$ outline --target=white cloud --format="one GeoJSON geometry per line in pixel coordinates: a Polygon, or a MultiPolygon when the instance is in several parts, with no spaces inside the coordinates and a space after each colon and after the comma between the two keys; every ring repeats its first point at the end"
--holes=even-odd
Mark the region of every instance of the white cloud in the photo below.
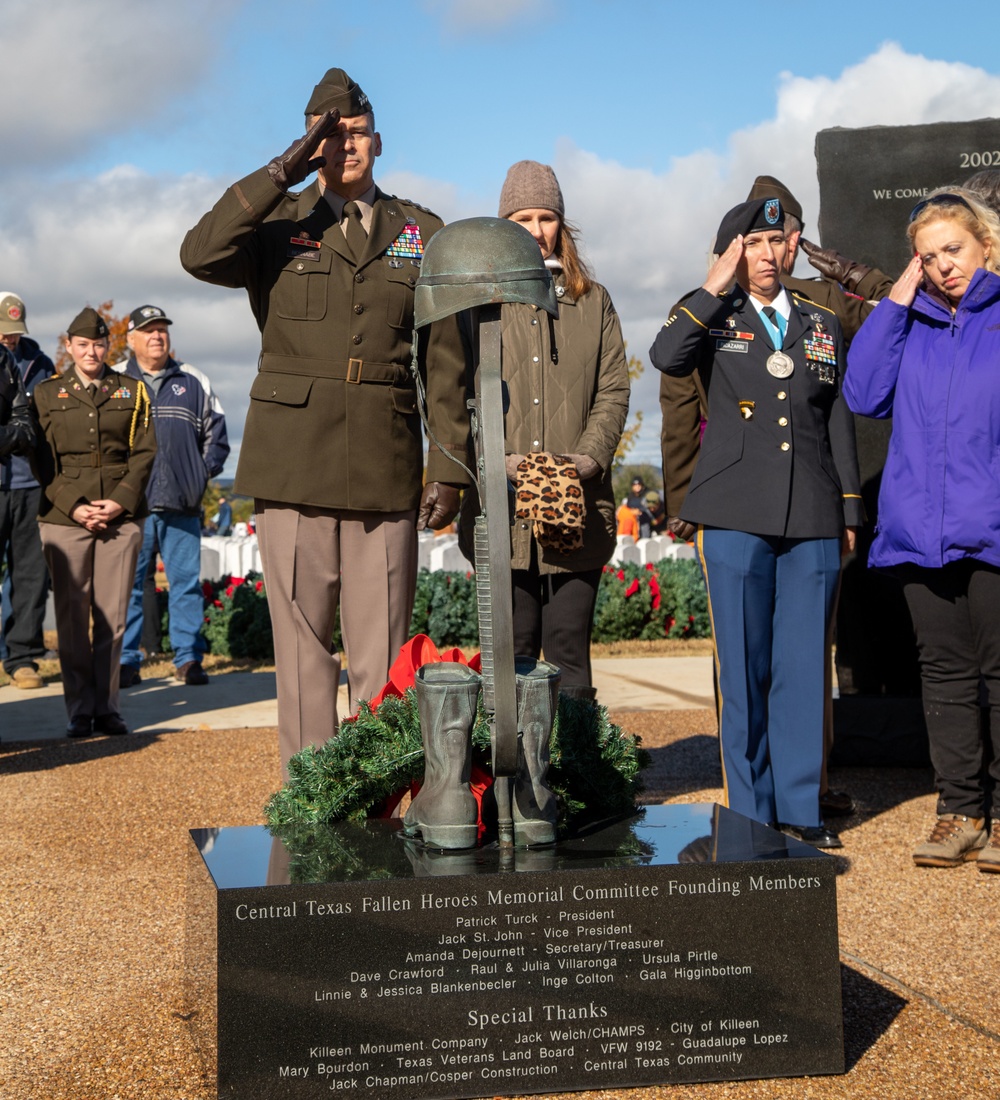
{"type": "Polygon", "coordinates": [[[3,7],[3,62],[0,66],[0,99],[7,107],[0,115],[0,145],[9,164],[57,164],[89,148],[100,136],[129,127],[144,128],[161,119],[175,97],[203,75],[216,52],[216,31],[244,0],[215,0],[209,5],[196,0],[173,0],[168,4],[138,3],[133,0],[47,0],[5,0],[3,7]]]}
{"type": "MultiPolygon", "coordinates": [[[[834,79],[782,77],[772,119],[733,134],[724,153],[702,152],[676,159],[660,174],[607,160],[565,141],[557,146],[552,161],[561,181],[570,218],[581,227],[585,252],[617,305],[631,352],[643,359],[671,304],[704,277],[708,244],[724,211],[744,199],[755,175],[767,172],[783,180],[802,202],[808,223],[816,224],[818,196],[813,148],[816,131],[829,127],[908,124],[987,117],[1000,101],[1000,79],[979,69],[911,56],[891,43],[834,79]]],[[[240,439],[260,339],[243,292],[216,288],[192,279],[179,267],[178,250],[183,235],[232,180],[150,176],[125,165],[91,180],[9,183],[0,194],[0,268],[3,285],[25,296],[31,331],[51,353],[57,336],[84,303],[114,299],[118,313],[148,301],[163,306],[175,322],[173,333],[179,352],[210,375],[224,401],[234,442],[240,439]]],[[[447,220],[494,212],[496,188],[487,195],[470,194],[457,183],[397,172],[379,179],[385,188],[431,207],[447,220]]],[[[645,411],[645,426],[636,459],[658,462],[658,374],[649,366],[633,391],[632,408],[645,411]]],[[[650,138],[670,142],[668,132],[650,138]]],[[[809,270],[800,259],[800,275],[809,270]]]]}

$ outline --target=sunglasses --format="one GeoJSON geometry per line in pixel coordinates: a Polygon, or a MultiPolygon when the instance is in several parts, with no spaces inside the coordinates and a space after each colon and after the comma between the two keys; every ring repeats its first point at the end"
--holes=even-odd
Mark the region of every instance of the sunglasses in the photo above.
{"type": "Polygon", "coordinates": [[[912,223],[924,209],[930,206],[961,206],[975,213],[969,203],[959,195],[948,193],[943,193],[923,200],[915,205],[909,215],[909,222],[912,223]]]}

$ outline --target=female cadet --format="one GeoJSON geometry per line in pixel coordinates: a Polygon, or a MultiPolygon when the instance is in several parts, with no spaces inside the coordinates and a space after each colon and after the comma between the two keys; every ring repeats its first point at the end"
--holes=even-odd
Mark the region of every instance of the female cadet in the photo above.
{"type": "Polygon", "coordinates": [[[156,449],[148,396],[142,382],[113,371],[103,363],[109,345],[107,323],[89,306],[76,317],[67,330],[66,346],[74,367],[37,385],[32,404],[40,427],[36,466],[43,493],[39,519],[43,550],[53,583],[60,660],[70,737],[85,737],[95,733],[117,735],[129,732],[119,713],[119,669],[126,613],[143,532],[138,520],[145,515],[144,489],[149,477],[156,449]]]}
{"type": "Polygon", "coordinates": [[[850,542],[862,515],[853,422],[839,391],[843,373],[843,340],[836,316],[818,305],[786,292],[779,281],[785,252],[784,213],[777,197],[747,201],[725,214],[716,237],[721,254],[702,287],[684,301],[657,336],[650,353],[654,366],[670,375],[699,371],[709,397],[706,433],[680,518],[699,526],[697,544],[709,594],[720,691],[720,737],[724,779],[729,807],[818,847],[841,847],[840,839],[823,825],[818,808],[823,749],[825,640],[836,592],[845,519],[850,542]]]}

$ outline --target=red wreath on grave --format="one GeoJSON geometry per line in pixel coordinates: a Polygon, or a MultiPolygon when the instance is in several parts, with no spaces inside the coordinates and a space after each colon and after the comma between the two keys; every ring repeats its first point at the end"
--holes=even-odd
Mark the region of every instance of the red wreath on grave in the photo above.
{"type": "MultiPolygon", "coordinates": [[[[476,654],[468,661],[460,649],[454,648],[441,652],[427,635],[420,634],[412,638],[402,646],[398,655],[389,672],[389,680],[381,690],[370,702],[371,710],[376,711],[383,700],[389,696],[402,697],[408,689],[414,687],[416,671],[425,664],[449,661],[465,665],[477,672],[481,672],[481,654],[476,654]]],[[[470,788],[477,802],[479,837],[483,835],[485,829],[482,812],[483,797],[492,785],[494,777],[474,759],[472,764],[470,788]]],[[[401,800],[408,790],[413,797],[422,785],[415,781],[408,786],[398,791],[383,803],[371,816],[379,818],[389,818],[393,816],[401,800]]],[[[350,722],[352,717],[344,720],[350,722]]]]}

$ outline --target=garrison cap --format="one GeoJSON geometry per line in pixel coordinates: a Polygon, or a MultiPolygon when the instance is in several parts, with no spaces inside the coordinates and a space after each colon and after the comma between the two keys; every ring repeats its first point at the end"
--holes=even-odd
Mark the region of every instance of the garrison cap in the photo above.
{"type": "Polygon", "coordinates": [[[173,323],[159,307],[147,304],[132,311],[129,317],[127,328],[128,332],[140,329],[154,322],[161,322],[169,325],[173,323]]]}
{"type": "Polygon", "coordinates": [[[12,292],[0,291],[0,335],[27,334],[26,319],[26,312],[23,300],[12,292]]]}
{"type": "Polygon", "coordinates": [[[804,227],[804,219],[801,205],[784,184],[773,176],[765,175],[760,175],[755,180],[747,199],[749,200],[772,197],[777,197],[780,201],[785,214],[792,214],[804,227]]]}
{"type": "Polygon", "coordinates": [[[67,330],[67,335],[71,337],[75,336],[93,340],[106,338],[109,333],[108,326],[102,317],[92,308],[88,306],[81,310],[71,323],[67,330]]]}
{"type": "Polygon", "coordinates": [[[715,251],[720,254],[726,250],[738,234],[745,236],[751,233],[776,229],[783,232],[784,213],[780,200],[776,197],[770,196],[745,202],[731,209],[722,219],[716,237],[715,251]]]}
{"type": "Polygon", "coordinates": [[[360,87],[342,68],[330,68],[315,87],[305,109],[306,116],[318,115],[334,109],[338,110],[343,117],[354,117],[362,115],[374,110],[367,96],[360,87]]]}

